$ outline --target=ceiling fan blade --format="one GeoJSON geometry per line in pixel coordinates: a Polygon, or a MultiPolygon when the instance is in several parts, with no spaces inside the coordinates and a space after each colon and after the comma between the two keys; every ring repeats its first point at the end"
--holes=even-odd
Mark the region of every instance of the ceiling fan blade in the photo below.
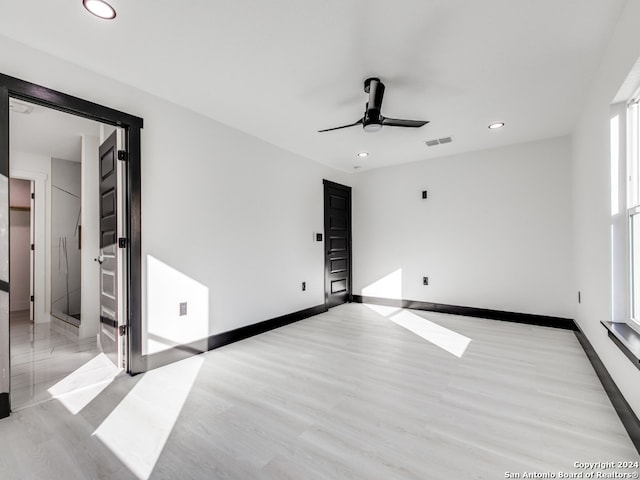
{"type": "Polygon", "coordinates": [[[347,125],[320,130],[317,132],[320,133],[330,131],[347,128],[358,125],[362,124],[363,120],[362,118],[360,119],[354,123],[347,125]]]}
{"type": "Polygon", "coordinates": [[[387,126],[405,127],[414,128],[419,128],[431,122],[428,121],[409,120],[399,119],[387,118],[383,118],[382,125],[387,126]]]}

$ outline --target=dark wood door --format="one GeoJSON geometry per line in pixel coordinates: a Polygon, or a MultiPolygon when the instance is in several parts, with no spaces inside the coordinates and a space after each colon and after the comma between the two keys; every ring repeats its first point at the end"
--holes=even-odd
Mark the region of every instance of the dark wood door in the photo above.
{"type": "Polygon", "coordinates": [[[8,416],[10,412],[10,391],[11,365],[9,340],[10,336],[9,319],[9,274],[10,266],[9,245],[10,241],[9,216],[9,102],[8,90],[5,86],[0,85],[0,222],[0,368],[2,372],[0,376],[0,419],[8,416]]]}
{"type": "Polygon", "coordinates": [[[324,213],[325,235],[325,303],[328,308],[350,301],[352,293],[351,280],[351,187],[345,186],[324,180],[324,213]]]}
{"type": "Polygon", "coordinates": [[[103,352],[112,360],[114,364],[118,365],[118,346],[119,342],[118,321],[118,296],[117,227],[118,223],[117,214],[117,184],[117,131],[114,131],[104,143],[99,147],[100,169],[100,256],[98,260],[100,264],[100,345],[103,352]]]}

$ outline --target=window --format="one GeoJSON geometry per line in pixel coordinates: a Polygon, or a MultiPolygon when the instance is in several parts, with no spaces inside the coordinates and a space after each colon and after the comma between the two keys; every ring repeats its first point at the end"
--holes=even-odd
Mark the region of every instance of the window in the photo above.
{"type": "Polygon", "coordinates": [[[640,90],[638,83],[640,76],[640,58],[620,89],[610,107],[609,125],[610,129],[610,169],[611,191],[610,227],[611,303],[611,320],[602,320],[601,322],[614,344],[640,369],[640,90]]]}
{"type": "Polygon", "coordinates": [[[636,94],[628,104],[627,113],[627,176],[628,180],[627,199],[627,209],[629,240],[630,302],[630,315],[633,326],[640,330],[640,154],[639,144],[640,138],[640,108],[638,104],[640,95],[636,94]]]}

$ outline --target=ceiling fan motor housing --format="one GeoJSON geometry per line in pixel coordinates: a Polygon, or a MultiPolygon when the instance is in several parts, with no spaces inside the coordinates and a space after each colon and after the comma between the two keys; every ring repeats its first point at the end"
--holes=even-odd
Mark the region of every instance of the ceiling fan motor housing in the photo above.
{"type": "Polygon", "coordinates": [[[372,82],[375,83],[381,83],[381,80],[377,77],[369,77],[371,78],[367,78],[364,83],[364,90],[366,94],[370,93],[370,85],[372,82]]]}
{"type": "Polygon", "coordinates": [[[367,107],[367,108],[364,114],[363,121],[363,126],[374,123],[382,124],[382,118],[379,110],[373,109],[367,107]]]}
{"type": "Polygon", "coordinates": [[[364,85],[364,91],[369,94],[369,100],[366,105],[366,109],[363,119],[363,128],[367,131],[374,131],[380,129],[375,127],[367,129],[369,125],[382,126],[383,119],[381,115],[381,111],[382,101],[384,94],[385,87],[379,78],[373,77],[365,80],[364,85]]]}

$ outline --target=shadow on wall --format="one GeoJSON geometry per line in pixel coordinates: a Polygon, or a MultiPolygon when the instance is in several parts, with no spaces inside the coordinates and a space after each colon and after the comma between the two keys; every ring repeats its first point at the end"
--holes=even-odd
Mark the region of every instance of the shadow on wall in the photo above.
{"type": "Polygon", "coordinates": [[[146,331],[143,331],[143,353],[148,354],[157,353],[175,347],[189,345],[199,351],[207,351],[207,340],[210,334],[209,321],[209,288],[151,255],[147,255],[147,314],[146,331]]]}

